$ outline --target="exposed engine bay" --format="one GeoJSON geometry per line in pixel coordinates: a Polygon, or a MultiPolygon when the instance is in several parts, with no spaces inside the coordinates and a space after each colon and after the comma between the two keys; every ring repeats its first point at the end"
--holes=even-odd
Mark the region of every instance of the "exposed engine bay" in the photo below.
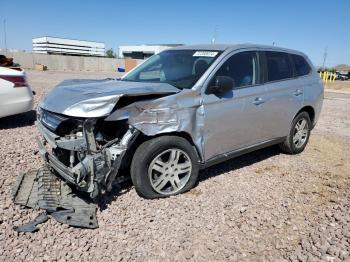
{"type": "Polygon", "coordinates": [[[110,190],[120,168],[124,156],[129,146],[140,132],[128,125],[126,121],[120,121],[108,122],[101,119],[92,119],[70,118],[39,109],[36,125],[41,135],[38,139],[39,153],[47,164],[52,168],[55,173],[69,184],[75,186],[78,190],[89,193],[92,199],[96,198],[98,195],[110,190]]]}

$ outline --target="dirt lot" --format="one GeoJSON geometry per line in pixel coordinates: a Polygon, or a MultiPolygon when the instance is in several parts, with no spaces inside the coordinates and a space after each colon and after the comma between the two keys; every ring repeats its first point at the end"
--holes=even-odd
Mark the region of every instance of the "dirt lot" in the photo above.
{"type": "Polygon", "coordinates": [[[343,92],[344,93],[349,93],[350,95],[350,80],[346,80],[348,81],[337,81],[329,83],[326,84],[326,89],[343,92]]]}
{"type": "MultiPolygon", "coordinates": [[[[13,227],[32,220],[39,212],[18,207],[11,203],[11,188],[18,173],[39,167],[42,162],[36,152],[37,148],[33,138],[38,134],[33,124],[36,114],[32,112],[0,120],[0,217],[0,261],[18,261],[22,260],[49,261],[53,260],[118,261],[124,260],[153,261],[193,260],[198,261],[229,260],[294,260],[327,261],[350,260],[350,148],[350,95],[332,96],[326,95],[323,111],[318,124],[313,131],[309,144],[303,153],[295,156],[281,154],[276,146],[249,154],[212,167],[202,173],[198,186],[188,193],[174,197],[158,200],[145,200],[137,196],[132,186],[128,185],[115,189],[98,212],[99,229],[94,230],[78,229],[59,224],[52,219],[39,226],[40,230],[35,233],[15,233],[13,227]]],[[[27,76],[36,93],[36,103],[59,81],[69,78],[100,78],[113,76],[113,74],[78,74],[58,72],[30,72],[27,76]]]]}

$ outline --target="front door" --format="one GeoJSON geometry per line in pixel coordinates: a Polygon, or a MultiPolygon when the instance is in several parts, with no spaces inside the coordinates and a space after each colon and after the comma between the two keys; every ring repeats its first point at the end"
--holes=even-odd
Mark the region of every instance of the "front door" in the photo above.
{"type": "Polygon", "coordinates": [[[205,119],[204,128],[204,137],[205,145],[204,149],[205,161],[217,155],[223,154],[258,143],[264,140],[266,135],[262,130],[265,124],[266,116],[265,112],[267,104],[265,103],[266,93],[265,86],[260,84],[258,57],[256,51],[246,51],[234,54],[225,61],[217,71],[209,84],[213,84],[216,76],[224,76],[231,77],[234,82],[234,86],[232,90],[222,95],[212,94],[203,94],[203,102],[205,119]]]}

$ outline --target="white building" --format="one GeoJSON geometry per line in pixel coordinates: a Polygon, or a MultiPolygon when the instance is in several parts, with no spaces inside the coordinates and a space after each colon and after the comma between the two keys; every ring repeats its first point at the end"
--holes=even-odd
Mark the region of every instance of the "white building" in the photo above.
{"type": "Polygon", "coordinates": [[[33,51],[34,53],[55,54],[73,55],[86,56],[105,56],[105,44],[101,42],[87,41],[78,40],[62,38],[54,37],[48,37],[44,36],[46,37],[32,38],[33,51]]]}
{"type": "Polygon", "coordinates": [[[154,45],[133,45],[119,46],[119,58],[126,58],[141,59],[145,59],[164,50],[174,47],[182,45],[183,44],[156,44],[154,45]]]}

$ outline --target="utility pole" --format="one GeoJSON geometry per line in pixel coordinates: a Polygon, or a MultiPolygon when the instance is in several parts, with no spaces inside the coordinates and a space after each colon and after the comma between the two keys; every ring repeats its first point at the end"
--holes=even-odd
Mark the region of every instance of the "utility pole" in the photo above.
{"type": "Polygon", "coordinates": [[[324,71],[326,59],[328,54],[327,51],[328,47],[326,47],[324,52],[323,59],[323,63],[322,68],[324,71]]]}
{"type": "Polygon", "coordinates": [[[5,52],[7,52],[7,44],[6,29],[6,19],[3,20],[4,34],[4,40],[5,48],[5,52]]]}

